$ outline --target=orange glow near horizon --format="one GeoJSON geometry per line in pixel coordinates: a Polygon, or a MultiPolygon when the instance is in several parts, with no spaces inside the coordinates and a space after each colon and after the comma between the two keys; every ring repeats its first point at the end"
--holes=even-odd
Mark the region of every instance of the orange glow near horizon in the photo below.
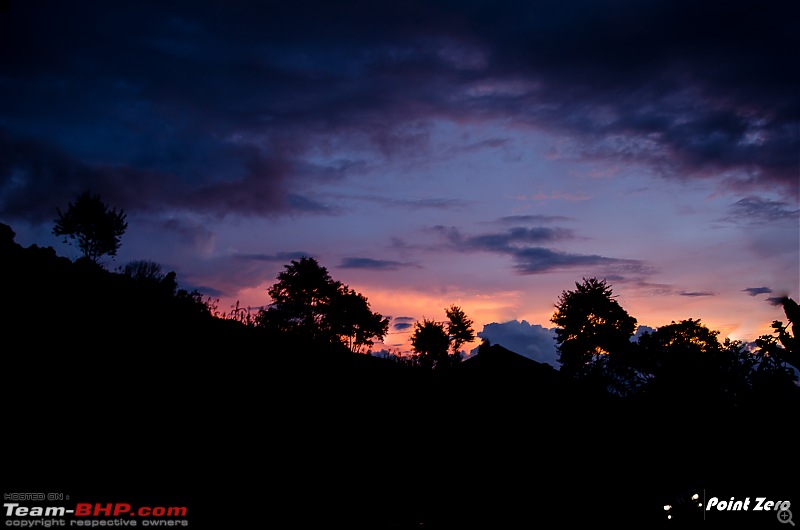
{"type": "MultiPolygon", "coordinates": [[[[446,321],[445,308],[454,305],[460,306],[473,322],[476,339],[461,348],[468,353],[482,342],[477,336],[487,324],[522,321],[548,328],[555,327],[550,320],[555,310],[556,295],[552,301],[530,297],[523,292],[511,290],[486,294],[473,291],[467,292],[451,289],[429,292],[406,288],[391,288],[375,285],[356,285],[349,286],[366,296],[372,310],[391,318],[389,332],[383,341],[374,345],[372,351],[387,350],[394,353],[411,354],[410,338],[414,327],[398,330],[393,327],[396,318],[406,316],[408,325],[425,318],[446,321]]],[[[684,301],[677,297],[672,298],[641,296],[628,296],[618,300],[625,310],[637,319],[638,325],[654,328],[692,318],[712,330],[718,331],[720,343],[728,337],[732,340],[753,341],[760,336],[772,334],[771,324],[775,320],[786,320],[781,307],[769,307],[763,300],[746,300],[739,306],[717,299],[684,301]],[[748,302],[764,314],[754,326],[753,313],[747,314],[748,302]]],[[[271,302],[266,290],[273,282],[267,282],[259,286],[241,290],[236,297],[220,298],[218,311],[228,314],[238,299],[240,307],[250,307],[253,313],[271,302]]]]}
{"type": "MultiPolygon", "coordinates": [[[[490,296],[476,293],[465,294],[449,293],[423,293],[417,290],[389,289],[374,286],[363,289],[358,286],[349,286],[367,297],[371,310],[393,319],[399,317],[411,318],[409,324],[426,318],[441,321],[446,320],[445,308],[455,305],[459,306],[473,322],[474,333],[482,331],[484,324],[495,322],[507,322],[515,319],[511,315],[517,310],[521,293],[514,291],[494,293],[490,296]]],[[[271,283],[266,283],[259,286],[242,290],[234,297],[220,298],[219,311],[228,314],[238,299],[240,307],[258,308],[269,304],[270,300],[266,292],[271,283]]],[[[406,354],[411,352],[410,340],[412,329],[394,330],[390,321],[390,330],[382,343],[376,343],[373,347],[373,351],[385,349],[406,354]]],[[[475,340],[462,346],[467,353],[480,344],[481,339],[476,336],[475,340]]]]}

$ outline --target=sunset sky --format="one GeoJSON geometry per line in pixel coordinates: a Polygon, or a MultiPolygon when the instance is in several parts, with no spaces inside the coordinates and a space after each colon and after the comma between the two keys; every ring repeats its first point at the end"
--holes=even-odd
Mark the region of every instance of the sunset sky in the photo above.
{"type": "Polygon", "coordinates": [[[586,277],[606,278],[624,309],[649,329],[692,317],[732,339],[753,340],[786,316],[773,299],[786,295],[798,300],[800,281],[800,22],[797,1],[713,2],[679,0],[521,1],[196,1],[189,2],[8,0],[0,9],[0,221],[13,226],[19,245],[53,246],[60,255],[76,258],[79,251],[50,234],[57,211],[88,189],[127,213],[128,226],[117,258],[103,261],[110,271],[132,260],[152,260],[177,273],[179,286],[219,299],[219,310],[270,303],[266,290],[290,260],[312,255],[335,278],[368,297],[372,309],[391,318],[390,334],[374,350],[407,351],[412,323],[423,318],[446,319],[444,307],[461,305],[482,337],[555,365],[550,319],[560,294],[586,277]]]}

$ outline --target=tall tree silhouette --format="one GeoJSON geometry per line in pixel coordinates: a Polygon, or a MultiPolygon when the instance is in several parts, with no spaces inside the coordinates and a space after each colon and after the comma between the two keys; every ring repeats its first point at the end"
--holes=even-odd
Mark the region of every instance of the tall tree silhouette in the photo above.
{"type": "Polygon", "coordinates": [[[112,209],[102,201],[99,195],[94,195],[87,191],[80,195],[74,203],[69,203],[67,210],[63,212],[59,209],[53,230],[53,234],[57,236],[64,236],[64,242],[69,243],[69,240],[77,240],[78,249],[83,253],[83,257],[95,263],[104,255],[115,256],[121,244],[121,238],[127,228],[126,215],[123,210],[112,209]]]}
{"type": "Polygon", "coordinates": [[[575,283],[576,289],[562,292],[551,321],[556,324],[556,339],[559,355],[560,371],[567,376],[580,379],[592,376],[603,376],[609,355],[613,353],[623,355],[631,349],[630,339],[635,331],[638,322],[624,310],[614,298],[612,289],[607,282],[593,277],[575,283]]]}
{"type": "Polygon", "coordinates": [[[449,336],[453,354],[459,361],[461,356],[460,349],[465,343],[474,340],[475,336],[474,330],[472,327],[473,322],[458,305],[452,305],[444,310],[449,320],[447,324],[447,332],[449,336]]]}
{"type": "Polygon", "coordinates": [[[261,327],[284,333],[297,334],[316,340],[342,343],[355,352],[361,351],[364,346],[371,346],[375,339],[382,340],[388,331],[388,319],[370,310],[367,299],[344,284],[332,279],[326,268],[320,265],[314,258],[303,257],[298,260],[292,260],[277,277],[277,282],[267,290],[273,302],[265,309],[261,309],[256,317],[256,324],[261,327]]]}

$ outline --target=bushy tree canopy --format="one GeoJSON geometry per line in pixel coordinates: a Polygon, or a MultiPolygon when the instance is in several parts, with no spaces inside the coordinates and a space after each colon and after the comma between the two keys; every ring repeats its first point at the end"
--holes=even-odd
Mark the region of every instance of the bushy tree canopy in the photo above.
{"type": "Polygon", "coordinates": [[[370,310],[367,298],[340,282],[333,280],[326,268],[320,265],[314,258],[303,257],[298,260],[292,260],[277,277],[277,282],[267,290],[273,302],[265,309],[260,310],[256,318],[256,324],[263,328],[294,334],[299,334],[312,339],[342,343],[355,352],[362,351],[364,347],[372,346],[375,339],[382,340],[388,331],[388,319],[370,310]]]}
{"type": "Polygon", "coordinates": [[[384,317],[379,313],[372,312],[366,297],[343,285],[338,290],[336,295],[330,299],[329,314],[329,319],[332,335],[336,337],[354,353],[360,353],[374,344],[374,339],[382,340],[388,331],[389,319],[384,317]]]}
{"type": "Polygon", "coordinates": [[[412,348],[416,364],[425,368],[441,370],[458,364],[462,359],[462,353],[460,349],[465,343],[474,339],[475,335],[472,326],[473,322],[459,306],[452,305],[444,310],[449,320],[445,322],[439,322],[425,318],[421,321],[415,322],[414,329],[411,339],[412,348]],[[452,348],[452,354],[447,353],[452,348]]]}
{"type": "Polygon", "coordinates": [[[121,244],[121,238],[127,228],[126,215],[123,211],[111,208],[102,201],[99,195],[94,195],[87,191],[80,195],[74,203],[69,203],[67,210],[63,212],[59,209],[53,230],[53,234],[57,236],[64,236],[64,241],[77,240],[77,244],[84,257],[96,263],[104,255],[115,256],[121,244]]]}
{"type": "Polygon", "coordinates": [[[411,338],[412,349],[415,353],[417,364],[425,368],[434,369],[442,369],[450,365],[448,351],[450,344],[450,339],[445,329],[444,324],[425,318],[421,322],[417,321],[414,325],[414,331],[411,338]]]}
{"type": "Polygon", "coordinates": [[[556,338],[562,372],[573,377],[584,377],[601,367],[607,355],[616,352],[622,352],[630,348],[630,340],[636,330],[637,320],[627,313],[614,298],[612,289],[605,280],[594,278],[584,279],[581,283],[575,282],[575,290],[563,291],[559,298],[556,310],[551,320],[556,326],[556,338]]]}

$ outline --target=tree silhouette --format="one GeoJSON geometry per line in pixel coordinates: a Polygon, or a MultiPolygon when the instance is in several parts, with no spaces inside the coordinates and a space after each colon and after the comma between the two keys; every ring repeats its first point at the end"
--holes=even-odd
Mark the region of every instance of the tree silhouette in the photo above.
{"type": "Polygon", "coordinates": [[[148,260],[131,260],[122,267],[122,273],[137,281],[152,281],[157,283],[163,280],[164,275],[162,267],[159,263],[148,260]]]}
{"type": "Polygon", "coordinates": [[[573,378],[604,377],[609,354],[615,353],[623,356],[631,347],[630,339],[635,331],[637,323],[636,319],[629,315],[614,299],[612,290],[607,282],[593,277],[576,284],[576,290],[562,292],[551,321],[556,324],[556,339],[562,373],[573,378]]]}
{"type": "Polygon", "coordinates": [[[126,215],[123,211],[108,207],[101,199],[99,195],[94,195],[87,191],[80,195],[74,203],[69,203],[66,213],[58,209],[58,214],[52,233],[57,236],[64,236],[65,243],[76,239],[79,250],[83,253],[83,257],[95,263],[104,255],[116,256],[121,243],[121,238],[127,228],[126,215]]]}
{"type": "Polygon", "coordinates": [[[447,332],[449,335],[453,353],[460,361],[460,349],[464,343],[474,340],[475,334],[472,327],[473,321],[467,317],[465,313],[459,306],[451,305],[450,308],[446,308],[445,311],[449,321],[447,325],[447,332]]]}
{"type": "Polygon", "coordinates": [[[795,370],[800,370],[800,340],[797,336],[797,332],[800,327],[800,307],[791,297],[782,297],[780,302],[789,321],[786,325],[780,320],[773,321],[772,326],[775,335],[763,335],[756,339],[756,348],[753,353],[755,358],[755,365],[750,377],[753,388],[760,393],[772,395],[782,392],[781,388],[786,388],[786,381],[793,383],[799,380],[795,370]]]}
{"type": "MultiPolygon", "coordinates": [[[[84,267],[56,254],[52,248],[20,247],[9,226],[0,223],[0,249],[10,281],[1,344],[8,350],[36,343],[37,355],[8,355],[4,385],[10,395],[25,395],[33,380],[66,396],[80,383],[79,402],[99,395],[111,403],[129,403],[137,416],[155,418],[157,428],[168,429],[173,415],[157,414],[166,410],[219,423],[229,411],[235,411],[246,434],[262,417],[265,382],[276,389],[264,397],[281,405],[279,412],[265,417],[281,462],[271,476],[290,485],[314,482],[311,494],[324,498],[318,527],[333,519],[348,520],[354,528],[424,527],[497,528],[541,525],[554,515],[573,508],[575,498],[586,505],[577,522],[623,524],[633,518],[644,527],[662,526],[660,494],[686,482],[701,483],[708,477],[736,477],[744,450],[758,456],[794,454],[796,439],[784,427],[797,414],[800,392],[771,351],[751,353],[739,343],[719,344],[718,334],[693,320],[666,325],[641,339],[642,351],[633,357],[655,385],[633,398],[586,401],[572,382],[551,377],[533,362],[484,341],[480,349],[484,363],[466,363],[442,377],[430,377],[398,355],[360,356],[330,362],[299,348],[295,336],[269,336],[269,359],[251,355],[266,345],[263,330],[218,318],[199,293],[148,288],[167,280],[155,263],[132,262],[124,274],[114,274],[97,267],[84,267]],[[540,453],[586,438],[587,434],[603,434],[581,458],[565,458],[553,472],[542,471],[540,453]],[[626,462],[647,462],[650,466],[620,503],[619,489],[604,487],[626,462]],[[80,344],[84,351],[106,354],[93,372],[64,352],[64,337],[91,337],[80,344]],[[533,440],[532,451],[508,450],[520,436],[521,419],[534,417],[537,429],[552,436],[533,440]],[[403,448],[418,442],[421,432],[427,447],[440,449],[431,466],[430,452],[408,451],[362,441],[386,439],[403,448]],[[459,498],[463,481],[489,484],[468,507],[459,498]],[[354,498],[351,489],[335,487],[344,473],[372,486],[354,498]],[[526,486],[501,480],[503,468],[542,479],[526,486]],[[199,352],[224,352],[221,358],[195,364],[195,377],[185,378],[186,367],[199,352]],[[476,451],[462,443],[478,431],[494,434],[476,451]],[[216,393],[205,399],[207,388],[229,384],[242,391],[216,393]],[[698,447],[713,447],[714,456],[698,466],[698,447]],[[738,392],[751,392],[753,399],[742,406],[716,407],[727,403],[742,404],[738,392]],[[323,452],[314,444],[323,430],[331,432],[323,452]],[[385,493],[398,488],[415,493],[403,499],[385,493]],[[453,406],[460,395],[472,398],[470,407],[453,406]],[[220,413],[208,411],[211,403],[220,405],[220,413]],[[505,353],[528,362],[514,364],[505,353]],[[416,403],[424,406],[399,406],[395,403],[416,403]],[[548,402],[548,411],[534,406],[548,402]],[[42,306],[59,310],[41,313],[42,306]],[[145,385],[146,395],[135,394],[145,385]]],[[[417,324],[415,346],[430,367],[449,363],[447,322],[424,321],[417,324]]],[[[260,438],[245,435],[224,446],[221,453],[235,467],[247,467],[264,450],[260,438]]],[[[10,442],[21,448],[49,434],[41,421],[11,407],[12,423],[26,427],[10,442]]],[[[180,448],[205,433],[209,424],[191,420],[172,446],[180,448]]],[[[366,300],[340,284],[331,306],[346,299],[362,310],[366,300]]],[[[214,521],[219,528],[254,526],[258,520],[231,526],[229,513],[218,512],[214,521]]],[[[53,409],[53,421],[67,426],[75,414],[53,409]]],[[[779,337],[770,336],[764,347],[786,351],[779,337]]],[[[758,476],[773,481],[772,467],[755,466],[758,476]]],[[[114,436],[117,418],[109,416],[103,425],[114,436]]],[[[321,312],[321,322],[334,325],[333,312],[321,312]]],[[[319,276],[336,285],[317,265],[319,276]]],[[[326,303],[318,297],[317,312],[326,303]]]]}
{"type": "Polygon", "coordinates": [[[753,353],[754,362],[750,377],[750,383],[754,391],[760,394],[771,395],[782,393],[784,388],[790,388],[786,385],[787,381],[793,386],[798,377],[793,369],[786,365],[791,364],[796,369],[798,367],[788,361],[791,355],[787,356],[788,350],[780,344],[779,338],[772,335],[763,335],[755,340],[756,347],[753,353]]]}
{"type": "Polygon", "coordinates": [[[277,277],[277,282],[267,290],[273,301],[267,309],[261,311],[257,319],[261,326],[285,332],[305,334],[312,338],[329,337],[326,318],[330,301],[335,296],[342,285],[332,279],[326,268],[321,266],[314,258],[303,257],[299,260],[292,260],[277,277]]]}
{"type": "MultiPolygon", "coordinates": [[[[651,375],[650,380],[644,390],[648,393],[673,400],[697,401],[702,400],[705,405],[723,405],[729,407],[741,403],[750,397],[754,372],[760,360],[745,348],[743,342],[727,339],[721,343],[718,338],[719,332],[708,328],[700,320],[688,319],[659,327],[656,331],[644,333],[638,340],[639,351],[637,358],[651,375]]],[[[768,361],[761,360],[761,370],[775,371],[768,361]]],[[[790,382],[785,378],[784,383],[790,382]]]]}
{"type": "Polygon", "coordinates": [[[690,379],[701,378],[714,367],[720,366],[723,356],[723,348],[717,337],[720,332],[709,329],[698,320],[690,319],[677,322],[673,321],[668,325],[662,326],[651,332],[645,332],[638,340],[640,351],[638,357],[646,372],[650,373],[652,378],[663,384],[667,381],[671,385],[678,377],[686,382],[690,379]]]}
{"type": "Polygon", "coordinates": [[[790,364],[800,371],[800,337],[798,337],[798,330],[800,330],[800,307],[792,298],[785,296],[780,299],[780,302],[783,307],[788,323],[784,325],[782,321],[776,320],[772,322],[772,327],[776,335],[777,340],[783,345],[783,348],[775,348],[772,353],[778,356],[782,361],[790,364]]]}
{"type": "Polygon", "coordinates": [[[388,331],[389,319],[370,310],[367,298],[340,282],[333,280],[325,267],[321,266],[314,258],[303,257],[298,260],[292,260],[278,276],[277,282],[267,290],[273,301],[266,309],[261,309],[255,318],[257,326],[279,332],[300,335],[312,339],[344,344],[354,352],[360,352],[364,347],[374,345],[374,339],[382,340],[388,331]]]}
{"type": "Polygon", "coordinates": [[[414,331],[411,338],[412,349],[415,353],[417,364],[428,369],[444,369],[450,365],[450,360],[448,354],[448,350],[450,346],[450,339],[443,324],[423,317],[423,322],[416,321],[414,325],[414,331]]]}
{"type": "Polygon", "coordinates": [[[336,295],[331,299],[329,309],[329,318],[332,334],[338,337],[340,341],[354,353],[361,353],[365,347],[371,347],[374,343],[374,339],[382,340],[388,332],[389,319],[371,311],[366,297],[343,285],[336,295]]]}

